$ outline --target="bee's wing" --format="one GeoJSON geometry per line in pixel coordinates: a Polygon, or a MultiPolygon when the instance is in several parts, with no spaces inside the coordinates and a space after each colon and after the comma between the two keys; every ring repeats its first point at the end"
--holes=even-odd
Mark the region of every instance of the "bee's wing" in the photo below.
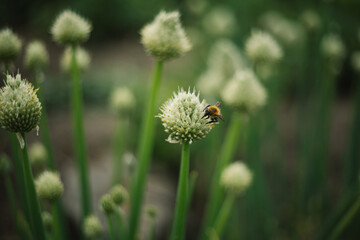
{"type": "Polygon", "coordinates": [[[225,121],[223,116],[220,114],[216,116],[218,117],[223,121],[225,121]]]}
{"type": "Polygon", "coordinates": [[[204,111],[209,107],[212,105],[208,105],[202,110],[204,111]]]}
{"type": "Polygon", "coordinates": [[[221,107],[221,103],[222,102],[218,101],[215,106],[219,107],[220,108],[221,107]]]}

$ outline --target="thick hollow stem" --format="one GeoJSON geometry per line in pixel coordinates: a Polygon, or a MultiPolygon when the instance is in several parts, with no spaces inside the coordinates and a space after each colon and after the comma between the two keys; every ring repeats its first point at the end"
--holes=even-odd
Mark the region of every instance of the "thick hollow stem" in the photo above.
{"type": "Polygon", "coordinates": [[[145,184],[146,179],[148,170],[150,163],[150,157],[152,153],[154,133],[155,131],[155,106],[157,95],[159,89],[161,78],[162,71],[163,67],[163,62],[158,61],[155,70],[151,88],[149,97],[140,134],[140,141],[137,154],[139,163],[131,191],[131,198],[132,200],[130,212],[129,231],[129,239],[132,240],[134,239],[138,228],[140,212],[143,200],[143,196],[145,184]]]}
{"type": "Polygon", "coordinates": [[[80,187],[81,191],[81,199],[82,213],[83,219],[91,213],[91,196],[89,180],[85,141],[83,121],[83,110],[82,95],[81,84],[79,76],[79,70],[76,58],[76,47],[74,44],[72,47],[72,97],[71,101],[72,105],[72,115],[74,140],[74,149],[78,166],[80,187]]]}
{"type": "Polygon", "coordinates": [[[113,158],[112,181],[113,185],[120,184],[121,182],[122,175],[123,169],[123,155],[125,147],[125,139],[126,123],[126,119],[123,119],[119,117],[118,116],[116,124],[114,140],[113,145],[113,158]]]}
{"type": "Polygon", "coordinates": [[[110,215],[107,214],[106,216],[106,220],[108,225],[109,231],[109,236],[110,240],[115,240],[115,235],[113,223],[110,215]]]}
{"type": "Polygon", "coordinates": [[[177,194],[175,214],[172,230],[171,236],[170,240],[183,240],[185,235],[186,229],[186,220],[188,200],[189,190],[189,166],[190,154],[189,143],[185,142],[182,146],[182,150],[181,165],[179,179],[177,194]]]}
{"type": "Polygon", "coordinates": [[[201,233],[205,233],[209,227],[213,225],[216,216],[220,207],[223,196],[222,188],[219,184],[220,176],[222,171],[230,162],[235,153],[238,146],[241,133],[241,128],[243,121],[243,116],[236,111],[232,117],[230,125],[227,131],[225,141],[222,147],[219,159],[217,163],[210,187],[208,203],[205,214],[205,216],[201,233]]]}
{"type": "Polygon", "coordinates": [[[37,195],[34,181],[31,167],[30,162],[28,157],[27,146],[25,135],[23,132],[22,134],[21,134],[24,140],[24,147],[22,150],[22,154],[24,165],[24,169],[23,167],[27,194],[28,195],[29,203],[28,207],[30,211],[31,227],[33,234],[34,238],[40,240],[45,240],[45,232],[41,214],[39,201],[37,195]]]}
{"type": "Polygon", "coordinates": [[[232,193],[228,193],[222,206],[219,213],[214,225],[214,228],[216,232],[219,239],[221,239],[221,236],[228,219],[230,212],[236,196],[232,193]]]}
{"type": "Polygon", "coordinates": [[[54,239],[57,240],[61,240],[60,228],[60,224],[58,212],[56,203],[54,202],[55,203],[51,203],[52,216],[53,220],[53,225],[54,239]]]}

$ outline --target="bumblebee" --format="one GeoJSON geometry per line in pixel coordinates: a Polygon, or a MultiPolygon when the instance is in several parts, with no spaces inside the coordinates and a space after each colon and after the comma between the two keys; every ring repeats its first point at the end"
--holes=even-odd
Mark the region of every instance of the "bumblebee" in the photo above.
{"type": "Polygon", "coordinates": [[[224,119],[220,112],[221,102],[218,102],[214,105],[207,105],[204,109],[203,111],[205,112],[203,117],[201,118],[210,119],[209,124],[211,123],[218,122],[218,118],[220,118],[223,122],[224,120],[224,119]]]}

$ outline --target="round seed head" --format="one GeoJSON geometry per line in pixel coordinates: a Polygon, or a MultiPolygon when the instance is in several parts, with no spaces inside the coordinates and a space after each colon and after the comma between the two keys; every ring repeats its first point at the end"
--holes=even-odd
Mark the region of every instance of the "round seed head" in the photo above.
{"type": "Polygon", "coordinates": [[[354,70],[358,73],[360,73],[360,51],[358,51],[354,53],[353,54],[351,58],[351,63],[354,70]]]}
{"type": "Polygon", "coordinates": [[[25,133],[29,132],[37,127],[40,120],[41,114],[41,103],[36,95],[36,91],[32,85],[26,79],[22,80],[20,74],[18,74],[14,77],[8,74],[5,82],[5,86],[0,89],[0,125],[7,130],[11,132],[20,133],[25,133]]]}
{"type": "Polygon", "coordinates": [[[132,110],[134,109],[136,101],[134,96],[133,94],[128,88],[124,87],[119,87],[115,89],[114,89],[110,95],[109,101],[110,105],[110,107],[114,112],[119,114],[120,116],[128,113],[132,110]]]}
{"type": "Polygon", "coordinates": [[[109,215],[115,212],[116,206],[112,197],[110,194],[106,194],[102,196],[101,201],[101,210],[107,215],[109,215]]]}
{"type": "Polygon", "coordinates": [[[33,144],[32,144],[30,148],[29,149],[29,157],[33,166],[36,167],[42,167],[46,166],[48,157],[47,152],[44,146],[41,142],[37,142],[33,144]]]}
{"type": "Polygon", "coordinates": [[[91,216],[87,216],[84,221],[83,228],[84,235],[89,239],[94,239],[98,238],[101,234],[103,230],[102,226],[98,218],[94,215],[89,215],[91,216]]]}
{"type": "Polygon", "coordinates": [[[48,171],[44,171],[44,172],[40,174],[37,178],[35,182],[38,195],[40,199],[46,200],[51,202],[56,200],[60,198],[64,190],[64,188],[59,176],[57,173],[48,171]]]}
{"type": "Polygon", "coordinates": [[[155,58],[160,61],[168,60],[173,58],[177,58],[182,56],[191,49],[191,45],[187,37],[185,32],[182,27],[180,21],[180,16],[179,12],[172,12],[168,13],[162,10],[156,17],[152,23],[145,25],[141,31],[141,41],[145,48],[146,52],[155,58]]]}
{"type": "MultiPolygon", "coordinates": [[[[76,56],[77,65],[80,71],[84,71],[85,70],[89,67],[91,60],[89,53],[83,48],[79,47],[76,47],[76,51],[75,58],[76,56]]],[[[69,47],[64,50],[64,51],[60,61],[60,66],[63,71],[67,73],[70,73],[72,68],[72,49],[69,47]]]]}
{"type": "Polygon", "coordinates": [[[11,30],[7,28],[6,28],[0,31],[0,61],[7,63],[15,60],[15,58],[19,55],[21,48],[22,45],[21,41],[17,35],[11,30]]]}
{"type": "Polygon", "coordinates": [[[49,56],[44,44],[42,42],[38,41],[33,41],[27,46],[25,54],[25,65],[30,69],[34,70],[38,69],[42,69],[47,65],[49,60],[49,56]]]}
{"type": "Polygon", "coordinates": [[[283,55],[282,51],[279,45],[272,36],[265,32],[261,31],[255,30],[247,40],[245,46],[245,50],[246,54],[252,62],[256,63],[256,64],[260,63],[269,64],[275,63],[281,59],[283,55]]]}
{"type": "Polygon", "coordinates": [[[86,41],[89,37],[92,27],[88,20],[85,19],[79,15],[70,10],[65,10],[58,16],[53,25],[51,29],[51,33],[53,37],[54,41],[60,44],[70,45],[71,44],[78,44],[86,41]]]}
{"type": "Polygon", "coordinates": [[[178,93],[174,93],[174,96],[163,104],[161,108],[161,114],[157,115],[161,120],[166,132],[169,133],[168,142],[173,143],[178,143],[187,142],[192,143],[193,141],[202,139],[206,137],[206,136],[214,126],[214,123],[209,123],[209,119],[203,118],[204,114],[204,110],[206,106],[205,99],[200,103],[199,94],[195,94],[195,89],[192,93],[189,88],[187,92],[182,89],[179,89],[178,93]]]}
{"type": "Polygon", "coordinates": [[[110,190],[110,194],[112,198],[114,203],[117,205],[121,205],[129,199],[129,195],[126,189],[121,185],[116,185],[110,190]]]}
{"type": "Polygon", "coordinates": [[[237,72],[232,79],[230,79],[223,90],[221,95],[224,102],[240,111],[242,111],[250,114],[254,112],[264,105],[265,105],[267,96],[266,91],[262,85],[260,84],[255,75],[251,70],[242,70],[237,72]]]}
{"type": "Polygon", "coordinates": [[[227,190],[225,191],[236,193],[234,194],[239,194],[245,191],[251,183],[252,179],[252,174],[245,164],[239,161],[231,164],[223,170],[222,175],[221,173],[220,184],[227,190]]]}

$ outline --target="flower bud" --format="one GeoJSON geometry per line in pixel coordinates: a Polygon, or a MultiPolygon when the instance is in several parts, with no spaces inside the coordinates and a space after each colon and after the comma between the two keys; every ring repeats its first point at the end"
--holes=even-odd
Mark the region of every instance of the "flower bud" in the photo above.
{"type": "Polygon", "coordinates": [[[355,52],[352,54],[351,61],[352,66],[355,71],[359,74],[360,74],[360,51],[356,51],[358,52],[355,52]]]}
{"type": "Polygon", "coordinates": [[[29,149],[29,157],[33,166],[36,167],[41,167],[39,168],[46,166],[48,157],[47,152],[44,146],[41,142],[37,142],[33,144],[32,144],[30,148],[29,149]]]}
{"type": "Polygon", "coordinates": [[[79,15],[69,10],[65,10],[59,15],[52,26],[51,31],[54,41],[60,44],[64,44],[68,45],[73,44],[78,44],[86,41],[89,37],[92,27],[90,23],[85,19],[79,15]]]}
{"type": "Polygon", "coordinates": [[[261,31],[255,30],[247,40],[245,46],[245,51],[250,60],[256,64],[262,63],[265,64],[270,64],[274,63],[278,61],[282,58],[283,54],[281,49],[279,45],[272,36],[265,32],[261,31]]]}
{"type": "Polygon", "coordinates": [[[152,219],[155,219],[157,215],[157,208],[154,206],[148,206],[146,211],[148,216],[152,219]]]}
{"type": "Polygon", "coordinates": [[[156,116],[161,119],[166,132],[169,133],[168,142],[173,143],[178,143],[187,142],[192,143],[193,141],[202,139],[206,137],[206,136],[214,126],[214,123],[209,123],[208,119],[203,118],[204,114],[204,110],[207,104],[204,99],[201,103],[198,94],[195,93],[195,89],[192,93],[189,88],[187,92],[182,89],[179,89],[178,93],[174,93],[174,96],[163,104],[161,108],[161,114],[156,116]]]}
{"type": "Polygon", "coordinates": [[[227,190],[225,191],[231,192],[237,194],[239,194],[245,191],[251,183],[252,181],[252,174],[245,164],[239,161],[231,164],[223,170],[222,175],[221,173],[220,184],[227,190]]]}
{"type": "Polygon", "coordinates": [[[14,77],[8,74],[4,87],[0,89],[0,125],[7,130],[11,132],[20,133],[25,133],[29,132],[37,127],[39,123],[41,115],[41,104],[38,99],[36,95],[36,91],[32,85],[32,84],[25,80],[22,80],[20,74],[18,74],[14,77]]]}
{"type": "Polygon", "coordinates": [[[27,46],[25,54],[25,66],[33,70],[42,69],[47,65],[49,60],[49,56],[44,44],[42,42],[38,41],[33,41],[27,46]]]}
{"type": "Polygon", "coordinates": [[[129,199],[129,195],[126,189],[121,185],[116,185],[111,189],[109,194],[111,195],[112,199],[115,204],[120,206],[121,205],[129,199]]]}
{"type": "MultiPolygon", "coordinates": [[[[85,70],[89,67],[91,60],[89,53],[83,48],[79,47],[76,47],[76,57],[77,65],[80,71],[84,71],[85,70]]],[[[60,61],[61,68],[64,72],[69,73],[71,72],[72,68],[72,49],[69,47],[65,49],[60,61]]]]}
{"type": "Polygon", "coordinates": [[[64,188],[59,176],[56,172],[45,171],[38,176],[35,182],[36,183],[36,187],[39,198],[45,200],[52,202],[60,198],[64,190],[64,188]]]}
{"type": "Polygon", "coordinates": [[[94,215],[89,215],[91,216],[87,216],[84,221],[83,228],[84,235],[89,239],[94,239],[98,238],[101,234],[103,230],[102,226],[98,218],[94,215]]]}
{"type": "Polygon", "coordinates": [[[266,91],[262,85],[259,82],[254,73],[250,70],[242,70],[237,72],[232,79],[230,79],[223,90],[221,95],[224,102],[240,111],[248,113],[252,113],[254,112],[264,105],[265,105],[267,96],[266,91]]]}
{"type": "Polygon", "coordinates": [[[12,30],[6,28],[0,31],[0,61],[3,62],[7,63],[15,60],[15,58],[19,55],[21,48],[22,45],[21,41],[16,34],[14,34],[12,30]]]}
{"type": "Polygon", "coordinates": [[[8,156],[4,154],[1,154],[0,157],[0,173],[5,174],[9,173],[10,169],[11,171],[11,166],[8,156]]]}
{"type": "Polygon", "coordinates": [[[168,13],[162,10],[156,17],[152,23],[146,25],[141,31],[141,41],[144,46],[146,51],[152,56],[158,60],[163,61],[168,60],[173,58],[177,58],[182,56],[191,49],[191,45],[181,25],[180,20],[180,14],[177,12],[172,12],[168,13]]]}
{"type": "Polygon", "coordinates": [[[112,197],[110,194],[106,194],[102,196],[101,201],[101,209],[106,215],[110,215],[114,213],[116,209],[116,206],[112,197]]]}
{"type": "Polygon", "coordinates": [[[110,95],[110,107],[114,112],[119,114],[120,116],[128,113],[132,110],[134,109],[136,100],[133,94],[128,88],[123,87],[119,87],[115,89],[114,89],[110,95]]]}
{"type": "Polygon", "coordinates": [[[49,232],[52,230],[53,224],[53,219],[52,215],[48,212],[47,211],[43,211],[42,214],[42,218],[44,225],[45,229],[49,232]]]}

